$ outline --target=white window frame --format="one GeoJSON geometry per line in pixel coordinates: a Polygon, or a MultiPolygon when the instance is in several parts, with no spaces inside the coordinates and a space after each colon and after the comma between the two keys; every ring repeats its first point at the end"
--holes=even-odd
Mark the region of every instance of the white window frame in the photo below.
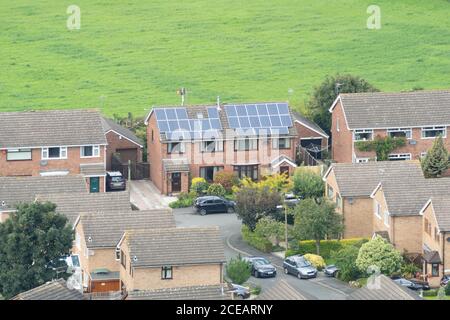
{"type": "Polygon", "coordinates": [[[85,145],[80,147],[80,157],[83,158],[96,158],[100,157],[100,146],[98,145],[85,145]],[[84,148],[86,147],[92,147],[92,156],[85,156],[84,153],[84,148]]]}
{"type": "Polygon", "coordinates": [[[381,213],[380,215],[381,209],[381,205],[377,202],[379,201],[374,200],[374,213],[377,218],[381,219],[381,213]]]}
{"type": "Polygon", "coordinates": [[[445,126],[430,126],[428,127],[422,127],[421,130],[421,138],[424,139],[434,139],[438,136],[430,137],[425,137],[424,134],[425,132],[430,131],[442,130],[444,131],[444,135],[443,133],[442,138],[446,138],[447,134],[447,127],[445,126]]]}
{"type": "Polygon", "coordinates": [[[121,261],[121,249],[120,247],[116,247],[115,252],[115,260],[117,261],[121,261]]]}
{"type": "Polygon", "coordinates": [[[403,160],[412,160],[412,156],[411,153],[401,153],[399,154],[389,154],[388,159],[390,160],[388,161],[403,160]]]}
{"type": "Polygon", "coordinates": [[[388,211],[386,209],[384,212],[383,222],[384,221],[385,226],[389,227],[389,219],[390,215],[388,211]]]}
{"type": "Polygon", "coordinates": [[[167,153],[170,154],[180,154],[185,153],[185,143],[181,141],[177,141],[179,142],[169,142],[168,145],[167,153]],[[173,151],[174,147],[170,148],[169,149],[169,145],[173,145],[173,144],[179,144],[179,151],[173,151]],[[168,150],[170,149],[170,151],[168,150]]]}
{"type": "Polygon", "coordinates": [[[387,134],[390,138],[392,133],[404,132],[405,134],[405,138],[409,140],[413,139],[412,138],[412,128],[391,128],[387,129],[387,134]]]}
{"type": "Polygon", "coordinates": [[[357,129],[353,131],[353,140],[356,141],[369,141],[373,140],[373,129],[357,129]],[[358,140],[356,139],[356,135],[360,133],[370,133],[371,135],[370,139],[366,139],[358,140]]]}
{"type": "Polygon", "coordinates": [[[20,148],[18,149],[7,149],[6,152],[6,160],[9,161],[23,161],[32,160],[32,149],[30,148],[20,148]],[[12,155],[20,155],[27,154],[29,154],[29,157],[21,158],[9,158],[11,154],[12,155]]]}
{"type": "Polygon", "coordinates": [[[206,140],[201,142],[201,151],[204,152],[222,152],[223,150],[223,141],[219,140],[206,140]],[[214,143],[214,149],[212,150],[208,150],[208,145],[212,144],[210,143],[214,143]]]}
{"type": "Polygon", "coordinates": [[[43,147],[41,150],[41,156],[42,160],[56,160],[67,159],[67,147],[65,146],[56,146],[54,147],[43,147]],[[51,149],[52,148],[59,148],[59,157],[55,157],[49,158],[49,149],[51,149]]]}
{"type": "Polygon", "coordinates": [[[327,188],[327,195],[329,199],[333,199],[334,195],[334,188],[330,185],[328,183],[327,188]]]}
{"type": "Polygon", "coordinates": [[[287,137],[283,137],[279,138],[272,138],[272,148],[278,150],[287,150],[291,148],[291,139],[287,137]],[[284,140],[285,141],[285,145],[286,147],[280,149],[280,140],[284,140]]]}

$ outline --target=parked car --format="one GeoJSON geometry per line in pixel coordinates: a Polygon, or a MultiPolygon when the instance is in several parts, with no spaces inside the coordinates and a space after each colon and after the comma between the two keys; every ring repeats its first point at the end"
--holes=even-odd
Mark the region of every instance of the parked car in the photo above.
{"type": "Polygon", "coordinates": [[[425,291],[430,290],[430,287],[428,282],[426,281],[419,280],[415,279],[411,279],[408,281],[410,281],[416,284],[417,285],[421,286],[421,289],[425,291]]]}
{"type": "Polygon", "coordinates": [[[242,259],[247,262],[251,264],[251,272],[253,276],[257,278],[268,277],[275,277],[277,272],[275,267],[265,258],[261,257],[243,257],[242,259]]]}
{"type": "Polygon", "coordinates": [[[337,273],[341,270],[336,266],[334,265],[329,265],[325,267],[324,270],[323,270],[326,275],[332,277],[336,277],[337,273]]]}
{"type": "Polygon", "coordinates": [[[288,193],[284,195],[286,196],[285,197],[284,202],[288,207],[293,207],[297,205],[300,201],[300,198],[296,197],[293,193],[288,193]]]}
{"type": "Polygon", "coordinates": [[[218,196],[205,196],[195,199],[194,206],[200,215],[205,215],[209,213],[222,213],[226,212],[230,213],[234,212],[236,204],[234,201],[230,201],[218,196]]]}
{"type": "MultiPolygon", "coordinates": [[[[393,280],[393,281],[400,285],[408,288],[412,290],[426,290],[424,284],[402,278],[400,278],[393,280]]],[[[429,291],[429,287],[427,283],[428,289],[429,291]]]]}
{"type": "Polygon", "coordinates": [[[441,286],[445,286],[449,283],[450,277],[450,275],[444,275],[441,280],[440,283],[441,286]]]}
{"type": "Polygon", "coordinates": [[[229,288],[230,288],[229,292],[232,293],[239,298],[244,299],[246,299],[250,297],[251,293],[250,294],[250,289],[246,287],[240,285],[234,284],[230,283],[232,284],[229,284],[229,288]]]}
{"type": "Polygon", "coordinates": [[[121,173],[122,172],[115,171],[113,172],[107,172],[106,177],[106,187],[107,191],[119,190],[122,191],[126,189],[126,181],[123,177],[121,173]]]}
{"type": "Polygon", "coordinates": [[[301,255],[295,255],[289,257],[284,260],[283,265],[284,270],[285,274],[291,274],[296,275],[299,279],[303,279],[314,278],[317,276],[317,269],[311,265],[311,263],[301,255]]]}

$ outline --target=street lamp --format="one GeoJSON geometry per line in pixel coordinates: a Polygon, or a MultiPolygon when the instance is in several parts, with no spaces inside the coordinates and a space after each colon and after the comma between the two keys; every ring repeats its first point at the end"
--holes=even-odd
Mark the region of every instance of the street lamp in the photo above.
{"type": "Polygon", "coordinates": [[[287,208],[286,204],[284,205],[279,205],[275,208],[279,209],[283,209],[284,207],[285,219],[285,240],[286,252],[288,249],[288,232],[287,215],[287,208]]]}

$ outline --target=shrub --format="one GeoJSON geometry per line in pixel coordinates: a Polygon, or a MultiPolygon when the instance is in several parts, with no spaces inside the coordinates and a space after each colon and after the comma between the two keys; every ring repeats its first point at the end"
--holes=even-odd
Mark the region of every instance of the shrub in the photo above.
{"type": "Polygon", "coordinates": [[[420,267],[419,269],[415,264],[411,263],[406,263],[401,266],[401,270],[400,272],[402,277],[409,278],[410,278],[414,277],[417,272],[420,271],[420,267]]]}
{"type": "Polygon", "coordinates": [[[303,198],[321,198],[324,194],[324,183],[320,175],[304,167],[300,167],[295,170],[293,177],[293,192],[303,198]]]}
{"type": "Polygon", "coordinates": [[[204,178],[198,177],[194,178],[193,177],[191,184],[191,191],[196,192],[194,193],[198,196],[204,195],[207,192],[209,185],[204,178]]]}
{"type": "Polygon", "coordinates": [[[227,276],[228,276],[233,283],[240,285],[247,281],[249,278],[251,274],[251,265],[247,262],[241,259],[240,255],[238,258],[232,258],[228,263],[226,267],[227,276]]]}
{"type": "Polygon", "coordinates": [[[214,176],[214,183],[217,183],[222,185],[225,189],[227,193],[231,193],[234,186],[237,186],[239,183],[239,179],[235,173],[231,172],[223,171],[219,171],[221,172],[217,172],[214,176]]]}
{"type": "Polygon", "coordinates": [[[321,256],[313,254],[305,254],[304,257],[307,260],[316,268],[320,271],[320,270],[324,269],[326,265],[324,260],[321,256]]]}
{"type": "Polygon", "coordinates": [[[450,281],[445,287],[445,294],[449,296],[450,296],[450,281]]]}
{"type": "Polygon", "coordinates": [[[272,252],[273,248],[273,247],[272,243],[268,240],[251,231],[248,226],[244,225],[243,224],[241,231],[242,236],[243,240],[249,244],[251,246],[259,250],[267,253],[272,252]]]}
{"type": "MultiPolygon", "coordinates": [[[[343,248],[350,246],[354,246],[358,248],[364,243],[368,241],[367,239],[359,238],[352,239],[332,240],[320,240],[320,248],[321,256],[327,259],[331,258],[333,253],[337,252],[343,248]]],[[[315,240],[303,240],[297,242],[295,248],[289,250],[290,255],[299,254],[316,253],[315,240]]]]}
{"type": "Polygon", "coordinates": [[[396,272],[400,270],[402,263],[403,259],[399,251],[394,248],[392,244],[391,244],[381,237],[377,235],[377,237],[362,245],[359,251],[358,257],[356,260],[356,264],[361,272],[367,272],[369,268],[375,266],[379,268],[380,272],[384,274],[389,276],[396,272]]]}
{"type": "Polygon", "coordinates": [[[192,193],[180,193],[177,200],[169,204],[169,207],[174,209],[175,208],[183,208],[192,206],[195,196],[192,195],[192,193]]]}
{"type": "Polygon", "coordinates": [[[431,290],[423,291],[423,297],[433,297],[437,296],[438,290],[439,289],[429,289],[431,290]]]}
{"type": "Polygon", "coordinates": [[[356,260],[358,256],[359,251],[359,247],[354,245],[349,245],[351,246],[347,246],[332,254],[332,258],[335,262],[335,265],[339,267],[340,271],[338,273],[338,278],[343,281],[347,282],[356,280],[361,277],[361,273],[359,269],[356,265],[356,260]]]}
{"type": "Polygon", "coordinates": [[[266,239],[271,242],[275,242],[278,247],[279,242],[284,238],[285,234],[285,226],[283,223],[267,217],[265,217],[260,219],[256,225],[255,230],[255,234],[260,237],[266,239]]]}
{"type": "Polygon", "coordinates": [[[224,197],[226,193],[226,191],[224,187],[220,184],[218,183],[214,183],[210,185],[207,190],[207,194],[210,195],[224,197]]]}

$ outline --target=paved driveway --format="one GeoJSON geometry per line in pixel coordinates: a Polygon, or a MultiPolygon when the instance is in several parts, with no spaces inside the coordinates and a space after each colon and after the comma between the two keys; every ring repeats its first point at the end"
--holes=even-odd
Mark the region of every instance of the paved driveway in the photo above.
{"type": "Polygon", "coordinates": [[[247,255],[263,256],[269,259],[277,268],[278,273],[275,278],[258,279],[251,276],[250,281],[261,286],[262,290],[269,289],[282,279],[284,279],[303,296],[307,299],[314,299],[343,300],[354,290],[345,283],[336,279],[327,277],[321,272],[316,279],[301,280],[291,275],[284,275],[282,267],[282,259],[273,255],[263,253],[247,245],[242,239],[240,233],[241,223],[235,214],[223,213],[225,214],[212,214],[204,216],[200,216],[191,208],[186,208],[182,209],[174,209],[174,214],[177,226],[181,227],[202,226],[219,226],[221,231],[221,235],[225,245],[225,255],[227,260],[240,254],[244,256],[247,255]]]}
{"type": "Polygon", "coordinates": [[[130,201],[141,210],[146,210],[166,208],[168,207],[168,204],[177,199],[174,197],[170,197],[162,195],[152,182],[148,180],[135,180],[127,182],[130,192],[130,201]]]}

